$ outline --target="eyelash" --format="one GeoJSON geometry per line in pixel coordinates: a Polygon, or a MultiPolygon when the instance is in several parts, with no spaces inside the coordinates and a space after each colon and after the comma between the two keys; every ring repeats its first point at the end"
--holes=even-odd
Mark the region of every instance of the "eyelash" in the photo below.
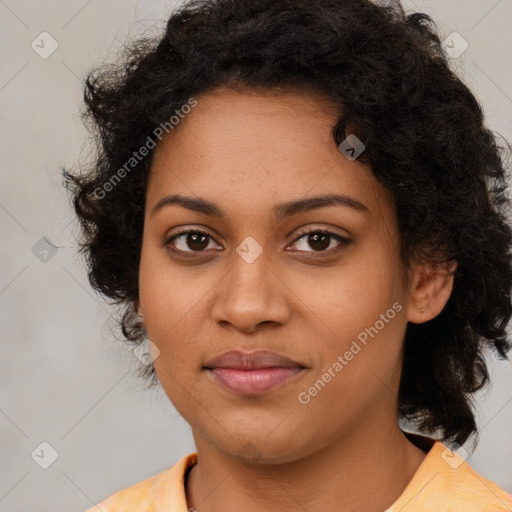
{"type": "MultiPolygon", "coordinates": [[[[335,255],[341,252],[346,247],[352,243],[352,241],[336,233],[326,230],[315,228],[305,228],[299,232],[299,236],[291,243],[294,244],[306,235],[315,234],[319,234],[326,235],[340,242],[335,248],[321,251],[298,251],[301,252],[310,253],[313,258],[318,257],[322,257],[335,255]]],[[[204,235],[213,240],[215,240],[208,233],[195,229],[185,229],[167,238],[164,242],[163,246],[170,247],[174,240],[185,235],[194,234],[204,235]]],[[[175,253],[179,253],[187,257],[195,257],[195,253],[200,253],[205,251],[184,251],[173,249],[169,249],[175,253]]]]}

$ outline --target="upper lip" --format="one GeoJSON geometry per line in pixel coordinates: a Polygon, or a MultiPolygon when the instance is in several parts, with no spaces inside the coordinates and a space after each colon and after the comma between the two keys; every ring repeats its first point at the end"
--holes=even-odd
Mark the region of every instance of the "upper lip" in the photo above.
{"type": "Polygon", "coordinates": [[[210,360],[203,366],[208,369],[217,368],[242,369],[257,369],[277,367],[304,367],[300,364],[284,356],[272,351],[266,350],[257,350],[248,352],[240,350],[232,350],[224,352],[210,360]]]}

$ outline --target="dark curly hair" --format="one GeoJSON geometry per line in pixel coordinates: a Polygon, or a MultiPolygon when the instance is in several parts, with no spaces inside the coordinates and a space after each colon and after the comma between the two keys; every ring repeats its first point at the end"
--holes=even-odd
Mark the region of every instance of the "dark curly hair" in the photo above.
{"type": "MultiPolygon", "coordinates": [[[[510,200],[507,193],[509,143],[484,126],[482,107],[451,67],[434,21],[424,13],[407,14],[399,3],[378,5],[366,0],[193,0],[179,7],[168,20],[165,33],[155,38],[141,37],[126,45],[118,63],[96,66],[85,77],[83,117],[97,149],[94,160],[74,175],[63,168],[63,183],[72,194],[73,205],[80,222],[79,252],[86,255],[90,285],[122,308],[119,320],[125,342],[140,344],[146,333],[136,317],[139,260],[141,249],[146,188],[154,151],[135,163],[127,176],[112,185],[113,177],[160,126],[168,121],[190,98],[224,85],[236,89],[309,90],[319,92],[339,107],[339,119],[331,134],[337,146],[352,132],[367,146],[359,160],[370,165],[375,177],[392,193],[398,214],[401,258],[407,269],[413,260],[437,263],[457,261],[452,294],[441,314],[424,324],[408,324],[405,338],[404,361],[398,400],[400,418],[414,423],[420,432],[435,433],[442,439],[462,443],[477,432],[471,395],[490,381],[484,353],[490,347],[499,358],[506,359],[511,346],[505,330],[512,313],[511,298],[512,273],[511,258],[512,230],[507,221],[510,200]]],[[[153,384],[159,382],[152,364],[138,369],[153,384]]]]}

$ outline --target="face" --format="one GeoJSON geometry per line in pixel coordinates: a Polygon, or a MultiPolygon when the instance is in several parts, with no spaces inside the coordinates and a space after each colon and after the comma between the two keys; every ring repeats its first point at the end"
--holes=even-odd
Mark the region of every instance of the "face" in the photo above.
{"type": "Polygon", "coordinates": [[[196,97],[197,105],[156,148],[148,185],[140,270],[140,309],[143,313],[148,336],[160,352],[154,363],[161,385],[178,411],[191,426],[197,443],[205,443],[229,455],[278,462],[297,460],[379,422],[394,422],[408,297],[399,256],[397,221],[392,198],[364,164],[349,160],[336,146],[330,134],[337,117],[324,98],[302,93],[236,92],[223,88],[196,97]],[[235,371],[205,369],[214,358],[232,349],[248,353],[262,348],[288,358],[296,366],[262,371],[248,382],[235,371]],[[175,200],[160,203],[170,195],[175,200]]]}

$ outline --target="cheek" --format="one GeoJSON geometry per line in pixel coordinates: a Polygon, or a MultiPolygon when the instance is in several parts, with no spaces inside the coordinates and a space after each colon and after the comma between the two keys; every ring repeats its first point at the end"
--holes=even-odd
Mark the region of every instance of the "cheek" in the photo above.
{"type": "Polygon", "coordinates": [[[355,336],[360,331],[371,326],[396,302],[402,300],[401,290],[397,285],[400,279],[392,265],[392,260],[386,262],[383,256],[374,256],[370,254],[355,258],[351,262],[311,278],[298,280],[294,279],[296,293],[300,295],[307,304],[313,314],[324,322],[326,334],[334,335],[355,336]]]}
{"type": "Polygon", "coordinates": [[[396,376],[406,324],[404,297],[400,284],[401,276],[393,254],[386,253],[381,249],[374,248],[373,250],[366,250],[358,257],[317,281],[316,286],[302,289],[301,293],[306,294],[308,305],[325,327],[326,336],[316,338],[314,345],[317,352],[322,354],[323,372],[331,367],[337,360],[338,356],[343,357],[343,378],[335,379],[341,387],[358,388],[367,379],[372,376],[372,372],[385,382],[391,382],[396,376]]]}
{"type": "Polygon", "coordinates": [[[139,273],[139,290],[140,300],[148,326],[160,331],[166,327],[170,328],[182,317],[193,308],[199,299],[201,290],[191,272],[172,264],[171,259],[166,249],[159,246],[156,241],[151,240],[148,234],[148,240],[143,242],[139,273]]]}
{"type": "Polygon", "coordinates": [[[186,332],[187,320],[197,307],[202,295],[200,286],[191,286],[191,280],[186,274],[171,267],[170,262],[165,250],[143,246],[139,274],[139,294],[140,302],[144,315],[146,328],[149,338],[160,349],[159,363],[165,362],[166,367],[172,363],[181,368],[185,366],[181,363],[193,341],[193,332],[186,332]],[[180,343],[172,342],[179,339],[180,343]]]}

